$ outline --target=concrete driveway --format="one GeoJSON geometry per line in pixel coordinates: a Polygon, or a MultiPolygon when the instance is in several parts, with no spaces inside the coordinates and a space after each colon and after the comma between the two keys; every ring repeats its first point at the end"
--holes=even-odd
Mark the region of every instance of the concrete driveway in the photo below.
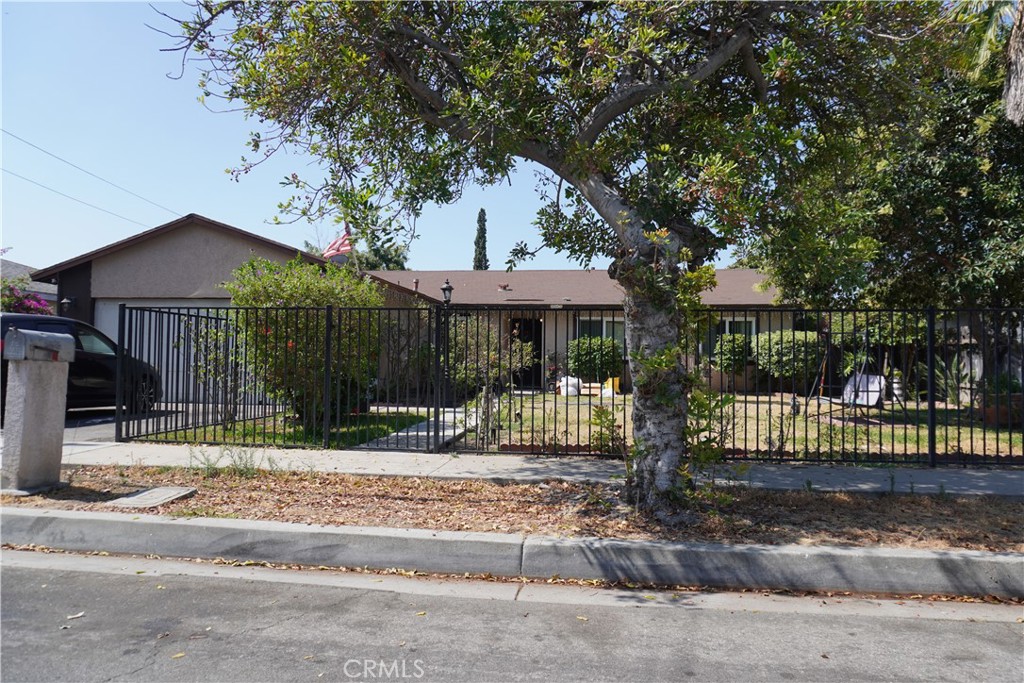
{"type": "Polygon", "coordinates": [[[72,410],[68,411],[65,422],[64,443],[97,442],[113,442],[115,438],[115,410],[112,406],[108,408],[72,410]]]}

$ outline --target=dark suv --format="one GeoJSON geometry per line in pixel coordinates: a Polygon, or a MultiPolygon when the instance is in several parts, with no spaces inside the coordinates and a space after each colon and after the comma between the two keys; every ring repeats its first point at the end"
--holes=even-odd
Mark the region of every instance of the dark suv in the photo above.
{"type": "MultiPolygon", "coordinates": [[[[2,312],[0,316],[0,330],[5,339],[9,328],[67,334],[75,338],[75,359],[69,365],[67,409],[114,406],[116,402],[116,377],[117,345],[99,330],[80,321],[63,317],[2,312]]],[[[125,378],[124,395],[127,410],[134,413],[150,411],[162,398],[161,378],[157,370],[146,362],[126,356],[124,370],[125,378]]],[[[6,402],[7,369],[8,360],[2,360],[2,391],[6,402]]]]}

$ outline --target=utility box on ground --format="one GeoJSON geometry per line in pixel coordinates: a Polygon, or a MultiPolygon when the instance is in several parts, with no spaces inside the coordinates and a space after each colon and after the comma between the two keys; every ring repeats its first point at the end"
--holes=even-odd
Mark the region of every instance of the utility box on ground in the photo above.
{"type": "Polygon", "coordinates": [[[3,359],[8,362],[0,484],[5,493],[24,495],[54,488],[60,485],[60,473],[67,392],[68,364],[74,360],[75,352],[74,338],[69,335],[16,329],[11,327],[3,341],[3,359]]]}

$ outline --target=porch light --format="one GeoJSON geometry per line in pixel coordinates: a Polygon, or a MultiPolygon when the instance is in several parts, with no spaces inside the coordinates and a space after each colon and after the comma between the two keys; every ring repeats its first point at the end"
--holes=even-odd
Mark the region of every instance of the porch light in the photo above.
{"type": "Polygon", "coordinates": [[[453,290],[454,289],[447,278],[446,279],[445,284],[440,288],[443,296],[443,300],[445,305],[450,304],[453,290]]]}

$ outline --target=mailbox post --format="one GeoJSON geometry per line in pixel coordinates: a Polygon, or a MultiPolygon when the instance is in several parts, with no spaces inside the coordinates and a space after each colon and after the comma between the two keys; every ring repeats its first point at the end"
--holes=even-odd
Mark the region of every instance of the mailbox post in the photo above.
{"type": "Polygon", "coordinates": [[[74,339],[69,335],[10,328],[4,340],[3,358],[9,362],[4,419],[4,433],[2,459],[2,487],[5,494],[26,495],[60,486],[60,473],[67,392],[68,364],[74,360],[74,339]]]}

